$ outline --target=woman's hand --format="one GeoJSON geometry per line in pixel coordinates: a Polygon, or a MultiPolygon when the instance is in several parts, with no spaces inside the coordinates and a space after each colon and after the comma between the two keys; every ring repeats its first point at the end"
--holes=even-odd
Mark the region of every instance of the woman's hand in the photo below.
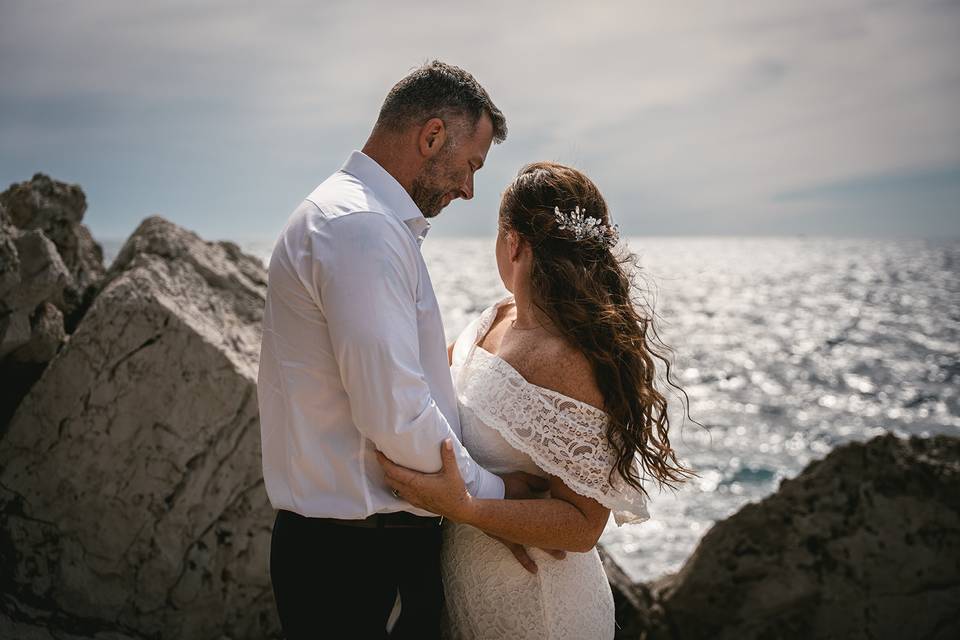
{"type": "Polygon", "coordinates": [[[472,505],[472,498],[467,490],[457,464],[451,440],[447,439],[441,444],[441,470],[436,473],[421,473],[396,464],[377,450],[377,458],[384,471],[387,483],[397,495],[416,507],[444,516],[458,522],[463,522],[468,520],[472,505]]]}

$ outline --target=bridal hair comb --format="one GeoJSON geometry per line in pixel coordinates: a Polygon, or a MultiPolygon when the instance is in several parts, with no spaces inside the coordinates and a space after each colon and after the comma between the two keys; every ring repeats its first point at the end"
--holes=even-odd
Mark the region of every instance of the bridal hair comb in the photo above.
{"type": "Polygon", "coordinates": [[[557,206],[554,212],[560,229],[572,231],[577,242],[587,239],[599,242],[607,249],[613,248],[619,240],[619,225],[603,225],[600,219],[586,216],[586,209],[581,210],[577,205],[574,210],[567,213],[561,212],[557,206]]]}

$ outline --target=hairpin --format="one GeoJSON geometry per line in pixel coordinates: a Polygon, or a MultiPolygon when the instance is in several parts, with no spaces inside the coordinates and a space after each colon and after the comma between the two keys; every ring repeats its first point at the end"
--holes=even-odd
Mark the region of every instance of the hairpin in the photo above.
{"type": "Polygon", "coordinates": [[[586,209],[581,210],[577,205],[574,210],[564,213],[560,211],[559,207],[555,207],[555,216],[561,230],[568,230],[573,232],[575,240],[580,241],[587,239],[599,242],[608,249],[616,245],[619,240],[619,225],[604,225],[600,219],[586,216],[586,209]]]}

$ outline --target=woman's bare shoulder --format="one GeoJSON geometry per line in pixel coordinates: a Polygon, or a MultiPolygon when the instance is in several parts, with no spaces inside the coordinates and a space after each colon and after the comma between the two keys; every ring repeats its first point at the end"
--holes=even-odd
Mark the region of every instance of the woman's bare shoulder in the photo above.
{"type": "Polygon", "coordinates": [[[547,388],[580,401],[602,409],[604,405],[603,395],[600,391],[589,359],[579,350],[560,339],[551,339],[540,346],[534,362],[530,362],[528,381],[535,385],[547,388]]]}

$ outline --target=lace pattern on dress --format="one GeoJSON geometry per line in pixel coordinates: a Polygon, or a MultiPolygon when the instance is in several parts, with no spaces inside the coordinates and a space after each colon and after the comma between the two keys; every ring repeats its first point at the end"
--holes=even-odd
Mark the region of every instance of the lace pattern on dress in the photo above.
{"type": "Polygon", "coordinates": [[[649,518],[644,494],[632,488],[615,472],[612,485],[608,478],[617,458],[605,435],[607,416],[602,410],[554,391],[530,383],[505,360],[478,347],[476,343],[489,329],[498,309],[508,298],[487,310],[479,325],[471,351],[458,372],[457,398],[490,427],[494,429],[514,448],[526,454],[544,471],[558,477],[575,492],[598,501],[613,512],[617,525],[641,522],[649,518]],[[487,361],[478,364],[478,356],[487,361]]]}

